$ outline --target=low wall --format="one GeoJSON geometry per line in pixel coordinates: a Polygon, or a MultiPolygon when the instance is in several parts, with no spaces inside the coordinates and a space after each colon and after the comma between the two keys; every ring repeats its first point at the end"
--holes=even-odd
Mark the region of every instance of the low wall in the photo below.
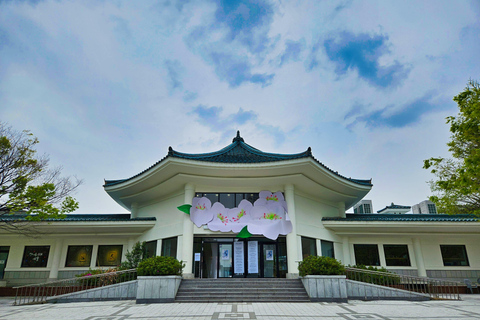
{"type": "Polygon", "coordinates": [[[324,301],[329,302],[346,302],[350,299],[355,300],[404,300],[423,301],[430,300],[429,295],[388,287],[351,280],[346,279],[346,276],[329,276],[313,275],[303,277],[302,282],[312,302],[324,301]]]}
{"type": "Polygon", "coordinates": [[[333,302],[347,302],[347,297],[346,276],[341,275],[337,276],[310,275],[302,278],[302,282],[312,302],[324,301],[333,302]]]}
{"type": "Polygon", "coordinates": [[[136,302],[137,304],[150,303],[163,303],[174,302],[177,292],[181,282],[182,278],[181,276],[140,276],[137,278],[138,284],[136,302]]]}

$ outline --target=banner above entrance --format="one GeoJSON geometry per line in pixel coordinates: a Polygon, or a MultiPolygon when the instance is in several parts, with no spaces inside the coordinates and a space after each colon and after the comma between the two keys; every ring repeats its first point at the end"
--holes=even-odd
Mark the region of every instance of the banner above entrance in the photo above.
{"type": "Polygon", "coordinates": [[[242,229],[247,228],[248,232],[254,235],[262,235],[272,240],[276,240],[280,234],[285,235],[291,232],[293,228],[287,213],[287,205],[281,192],[273,193],[269,191],[261,191],[259,194],[259,199],[253,204],[247,200],[242,200],[236,208],[229,209],[219,202],[215,202],[213,205],[209,199],[205,197],[200,198],[196,197],[192,199],[192,205],[185,205],[178,207],[178,209],[189,214],[192,222],[198,227],[205,225],[212,231],[229,232],[239,233],[242,229]]]}

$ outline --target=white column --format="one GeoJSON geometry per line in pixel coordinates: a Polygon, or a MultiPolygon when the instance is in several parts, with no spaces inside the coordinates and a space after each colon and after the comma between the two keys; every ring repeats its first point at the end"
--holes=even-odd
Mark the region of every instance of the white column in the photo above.
{"type": "MultiPolygon", "coordinates": [[[[183,270],[183,278],[194,278],[193,269],[193,262],[192,264],[193,256],[193,223],[190,219],[189,215],[184,214],[183,226],[182,247],[182,254],[181,252],[182,259],[185,264],[185,268],[183,270]]],[[[194,191],[194,185],[189,183],[185,185],[184,204],[191,204],[193,199],[195,195],[194,191]]]]}
{"type": "Polygon", "coordinates": [[[351,256],[350,249],[349,238],[347,237],[343,237],[343,241],[342,246],[343,256],[342,263],[345,265],[351,265],[351,256]]]}
{"type": "Polygon", "coordinates": [[[52,262],[49,275],[49,281],[54,281],[58,279],[58,273],[60,266],[61,261],[60,260],[62,252],[63,244],[63,240],[64,239],[60,238],[56,240],[54,249],[52,262]]]}
{"type": "Polygon", "coordinates": [[[321,239],[316,239],[317,255],[318,256],[322,256],[321,241],[321,239]]]}
{"type": "Polygon", "coordinates": [[[159,239],[158,241],[157,239],[156,255],[157,256],[161,256],[162,254],[162,239],[159,239]]]}
{"type": "Polygon", "coordinates": [[[98,244],[97,244],[93,245],[91,260],[90,267],[91,268],[93,269],[96,268],[96,265],[98,253],[98,244]]]}
{"type": "Polygon", "coordinates": [[[339,217],[344,218],[346,217],[345,203],[344,202],[340,202],[339,201],[338,206],[339,217]]]}
{"type": "Polygon", "coordinates": [[[135,202],[133,204],[132,202],[131,209],[131,219],[136,218],[137,218],[138,214],[138,204],[139,203],[135,202]]]}
{"type": "Polygon", "coordinates": [[[297,278],[299,273],[298,268],[298,263],[301,259],[298,248],[299,245],[297,240],[296,223],[295,205],[294,194],[294,188],[293,184],[286,184],[285,187],[285,199],[287,203],[288,211],[288,215],[290,219],[293,226],[292,232],[287,235],[287,267],[288,269],[287,278],[297,278]]]}
{"type": "Polygon", "coordinates": [[[416,260],[418,276],[422,277],[426,277],[427,275],[425,265],[424,266],[423,254],[421,246],[420,239],[418,238],[413,238],[413,244],[415,259],[416,260]]]}

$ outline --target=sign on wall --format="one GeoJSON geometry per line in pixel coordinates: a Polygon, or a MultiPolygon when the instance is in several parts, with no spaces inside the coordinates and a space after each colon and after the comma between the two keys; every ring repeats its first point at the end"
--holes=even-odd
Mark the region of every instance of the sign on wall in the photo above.
{"type": "Polygon", "coordinates": [[[212,204],[210,200],[205,197],[199,198],[195,197],[192,201],[192,205],[185,205],[178,207],[178,209],[189,214],[192,222],[198,227],[205,225],[212,231],[229,232],[239,233],[244,237],[251,235],[262,235],[272,240],[276,240],[280,234],[285,235],[291,232],[293,228],[287,213],[287,205],[282,192],[273,193],[269,191],[261,191],[259,194],[259,199],[253,204],[247,200],[242,200],[236,208],[229,209],[219,202],[212,204]]]}

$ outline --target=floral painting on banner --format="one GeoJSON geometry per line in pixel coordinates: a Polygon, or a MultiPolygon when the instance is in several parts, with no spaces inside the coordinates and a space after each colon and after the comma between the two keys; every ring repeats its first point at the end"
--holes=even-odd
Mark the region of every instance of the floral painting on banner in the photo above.
{"type": "Polygon", "coordinates": [[[229,209],[219,202],[212,204],[210,200],[205,197],[199,198],[195,197],[192,201],[192,205],[186,205],[179,207],[180,210],[190,214],[191,221],[198,227],[205,225],[212,231],[230,232],[253,235],[262,235],[270,239],[275,240],[281,235],[285,235],[291,232],[293,228],[287,212],[287,205],[282,192],[273,193],[269,191],[261,191],[259,194],[259,199],[253,204],[247,200],[242,200],[237,207],[229,209]]]}

